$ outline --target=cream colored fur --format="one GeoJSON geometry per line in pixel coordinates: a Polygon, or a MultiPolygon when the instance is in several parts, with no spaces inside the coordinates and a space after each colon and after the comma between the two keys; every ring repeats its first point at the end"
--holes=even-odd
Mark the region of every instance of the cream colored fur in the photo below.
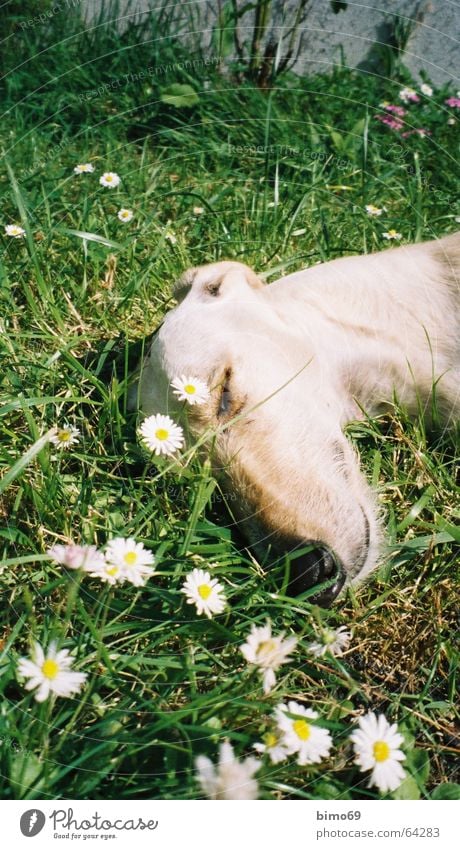
{"type": "Polygon", "coordinates": [[[432,411],[432,386],[436,384],[436,401],[447,425],[458,419],[460,407],[460,297],[458,276],[460,268],[460,233],[434,242],[390,249],[380,253],[339,259],[291,274],[265,286],[247,266],[233,262],[221,262],[188,271],[176,287],[181,303],[166,316],[143,366],[139,388],[140,407],[147,416],[160,411],[178,417],[182,410],[169,391],[169,382],[178,375],[197,376],[213,388],[209,405],[189,408],[188,418],[192,435],[214,432],[213,462],[224,470],[229,489],[236,495],[237,513],[249,538],[256,543],[295,539],[315,540],[333,550],[341,560],[350,579],[363,577],[376,565],[382,545],[376,499],[359,468],[359,459],[342,431],[345,425],[365,412],[373,416],[397,399],[413,414],[421,406],[429,419],[432,411]]]}

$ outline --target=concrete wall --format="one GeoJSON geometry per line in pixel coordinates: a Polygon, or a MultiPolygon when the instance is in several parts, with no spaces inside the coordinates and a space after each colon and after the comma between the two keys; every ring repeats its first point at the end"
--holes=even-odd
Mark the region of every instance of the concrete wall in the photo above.
{"type": "MultiPolygon", "coordinates": [[[[395,26],[410,26],[411,32],[404,54],[404,62],[417,80],[422,70],[436,86],[449,80],[460,89],[458,77],[460,33],[460,6],[450,0],[363,0],[359,2],[346,2],[346,8],[334,13],[330,0],[310,0],[307,17],[303,27],[303,47],[294,70],[301,72],[313,72],[326,69],[344,57],[347,65],[380,71],[378,45],[386,44],[393,39],[395,26]]],[[[180,2],[174,0],[168,4],[177,22],[178,37],[187,40],[197,39],[202,45],[209,42],[219,6],[218,1],[198,0],[180,2]]],[[[121,28],[137,12],[141,17],[150,9],[158,9],[162,0],[118,0],[120,24],[121,28]]],[[[114,0],[83,0],[82,7],[89,22],[93,21],[114,0]]],[[[273,20],[275,29],[284,9],[287,22],[296,6],[296,0],[275,0],[276,13],[273,20]]],[[[241,24],[241,38],[248,36],[251,21],[249,13],[241,24]]]]}

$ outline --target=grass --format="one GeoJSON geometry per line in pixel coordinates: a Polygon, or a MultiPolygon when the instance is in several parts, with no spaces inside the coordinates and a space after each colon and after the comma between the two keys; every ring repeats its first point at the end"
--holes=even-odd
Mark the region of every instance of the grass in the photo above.
{"type": "Polygon", "coordinates": [[[407,243],[455,230],[455,126],[448,124],[447,88],[408,108],[407,125],[429,128],[431,136],[403,138],[374,120],[384,99],[394,102],[408,76],[390,79],[338,67],[312,79],[283,75],[268,94],[231,81],[204,52],[195,52],[193,68],[180,66],[190,56],[172,37],[159,37],[151,18],[120,33],[107,26],[84,32],[57,16],[49,22],[46,40],[39,26],[20,31],[2,82],[6,111],[0,127],[2,222],[22,224],[26,239],[3,238],[0,286],[2,393],[0,424],[2,591],[0,677],[0,751],[3,798],[196,798],[194,758],[203,753],[215,758],[219,742],[228,737],[239,754],[248,753],[269,727],[271,710],[285,698],[315,706],[334,739],[334,756],[315,767],[264,763],[259,775],[262,798],[373,798],[378,795],[354,765],[348,735],[361,710],[384,711],[406,737],[408,779],[394,795],[411,798],[441,796],[440,784],[458,782],[457,677],[459,497],[456,476],[458,446],[453,433],[426,434],[422,421],[409,421],[396,402],[392,416],[351,425],[349,431],[388,516],[388,555],[366,586],[342,596],[329,612],[282,594],[284,567],[265,572],[244,547],[230,523],[224,499],[206,464],[155,466],[137,445],[135,416],[127,412],[128,374],[146,339],[172,304],[171,284],[186,267],[222,258],[241,258],[273,279],[282,272],[350,253],[363,253],[386,246],[381,233],[395,227],[407,243]],[[109,537],[133,535],[155,553],[159,571],[140,591],[128,585],[110,589],[52,564],[44,553],[53,542],[74,540],[103,545],[109,537]],[[16,666],[34,638],[46,644],[54,637],[74,652],[76,667],[89,675],[81,697],[37,704],[16,677],[16,666]],[[297,634],[300,648],[279,674],[276,692],[267,696],[238,651],[253,623],[263,624],[269,616],[275,628],[297,634]],[[211,563],[230,600],[226,614],[209,621],[196,617],[178,590],[192,566],[211,563]],[[316,660],[305,649],[324,624],[349,626],[355,636],[345,657],[316,660]],[[44,436],[58,420],[80,428],[81,442],[67,453],[54,451],[44,436]],[[114,170],[123,178],[119,190],[102,189],[97,179],[104,170],[114,170]],[[90,160],[96,173],[75,177],[72,167],[90,160]],[[365,215],[365,203],[387,207],[380,219],[365,215]],[[117,221],[121,206],[135,210],[130,225],[117,221]],[[139,79],[143,67],[154,71],[139,79]]]}

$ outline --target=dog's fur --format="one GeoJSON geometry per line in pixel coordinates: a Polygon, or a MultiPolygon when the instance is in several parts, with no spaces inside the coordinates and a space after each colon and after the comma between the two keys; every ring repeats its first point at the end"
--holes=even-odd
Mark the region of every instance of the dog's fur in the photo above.
{"type": "Polygon", "coordinates": [[[224,470],[230,489],[237,494],[238,515],[252,543],[274,542],[280,551],[303,541],[314,541],[337,554],[349,579],[362,578],[376,565],[380,547],[379,520],[374,495],[359,469],[358,458],[342,432],[345,425],[365,412],[372,416],[397,400],[413,414],[422,409],[430,420],[434,406],[449,425],[459,417],[460,337],[460,233],[432,242],[390,249],[376,254],[339,259],[296,272],[265,286],[249,267],[236,262],[220,262],[187,271],[174,290],[180,304],[167,315],[144,362],[139,387],[140,408],[147,415],[160,412],[178,416],[182,408],[171,394],[170,381],[180,375],[198,377],[212,388],[209,404],[189,408],[188,419],[192,435],[215,432],[213,447],[217,465],[224,470]]]}

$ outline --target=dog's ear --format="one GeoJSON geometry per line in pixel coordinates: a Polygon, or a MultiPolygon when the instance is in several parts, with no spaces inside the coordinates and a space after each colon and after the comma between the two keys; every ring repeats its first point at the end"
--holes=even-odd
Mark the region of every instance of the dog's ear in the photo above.
{"type": "Polygon", "coordinates": [[[199,271],[199,268],[190,268],[184,272],[178,280],[173,284],[173,297],[178,301],[182,301],[191,289],[197,272],[199,271]]]}
{"type": "Polygon", "coordinates": [[[174,297],[179,301],[183,300],[193,287],[208,296],[216,297],[225,289],[238,284],[247,284],[253,289],[261,289],[265,286],[262,281],[250,267],[242,263],[229,261],[220,262],[187,270],[176,283],[173,290],[174,297]]]}

